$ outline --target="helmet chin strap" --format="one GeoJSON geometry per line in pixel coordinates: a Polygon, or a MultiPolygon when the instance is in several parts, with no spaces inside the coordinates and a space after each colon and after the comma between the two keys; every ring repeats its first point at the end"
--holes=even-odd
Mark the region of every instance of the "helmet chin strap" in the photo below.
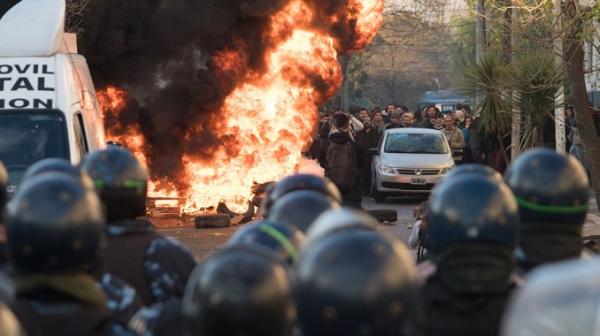
{"type": "Polygon", "coordinates": [[[451,291],[459,293],[471,293],[475,294],[479,293],[483,294],[488,293],[503,293],[509,291],[511,286],[510,281],[515,266],[511,247],[493,244],[477,243],[469,243],[450,247],[446,251],[439,255],[436,262],[438,275],[446,287],[451,291]]]}

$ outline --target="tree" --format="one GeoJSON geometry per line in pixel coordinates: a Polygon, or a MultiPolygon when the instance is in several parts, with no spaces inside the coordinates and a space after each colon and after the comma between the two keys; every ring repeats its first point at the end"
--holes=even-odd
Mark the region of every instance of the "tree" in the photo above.
{"type": "Polygon", "coordinates": [[[448,27],[443,18],[437,17],[441,10],[432,10],[441,4],[430,2],[425,3],[415,2],[416,5],[430,5],[435,7],[425,7],[412,10],[402,9],[391,10],[385,13],[383,26],[375,41],[365,52],[369,55],[368,60],[365,64],[365,70],[368,80],[365,90],[365,95],[369,97],[373,103],[381,106],[393,102],[414,106],[425,91],[434,90],[448,86],[451,82],[445,70],[448,64],[447,49],[449,38],[448,27]]]}
{"type": "Polygon", "coordinates": [[[600,139],[598,135],[592,115],[589,108],[587,90],[585,82],[584,63],[585,56],[582,37],[583,35],[586,16],[579,4],[579,0],[567,0],[563,5],[562,11],[564,16],[566,29],[565,36],[565,51],[564,56],[567,67],[567,72],[573,104],[575,108],[575,116],[583,145],[585,154],[589,164],[591,181],[595,191],[596,203],[600,208],[600,139]]]}
{"type": "Polygon", "coordinates": [[[91,0],[66,0],[66,14],[65,31],[73,33],[80,33],[82,30],[83,19],[90,1],[91,0]]]}

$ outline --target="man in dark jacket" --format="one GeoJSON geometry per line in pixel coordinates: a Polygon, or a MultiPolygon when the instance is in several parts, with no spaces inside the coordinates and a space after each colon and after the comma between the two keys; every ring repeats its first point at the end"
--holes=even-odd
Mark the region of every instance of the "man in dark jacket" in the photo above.
{"type": "Polygon", "coordinates": [[[356,140],[363,154],[365,165],[360,169],[360,173],[363,190],[365,195],[369,195],[371,190],[371,182],[372,174],[371,169],[372,157],[370,153],[370,148],[377,148],[381,135],[376,128],[372,127],[371,118],[368,116],[364,118],[364,124],[365,128],[357,134],[357,138],[356,140]]]}
{"type": "Polygon", "coordinates": [[[347,114],[341,113],[336,113],[332,119],[332,130],[327,140],[323,144],[319,161],[321,165],[325,170],[325,176],[334,182],[342,194],[344,205],[360,208],[362,200],[362,190],[359,173],[359,169],[364,166],[364,156],[359,146],[351,137],[349,132],[350,128],[350,118],[347,114]]]}
{"type": "Polygon", "coordinates": [[[434,127],[431,119],[435,119],[439,117],[440,113],[439,109],[435,106],[431,106],[427,107],[426,111],[426,115],[424,119],[414,124],[413,127],[418,128],[428,128],[433,129],[434,127]]]}
{"type": "Polygon", "coordinates": [[[7,234],[11,263],[15,271],[14,277],[16,296],[10,306],[29,336],[54,335],[77,336],[130,335],[120,316],[110,309],[108,294],[91,274],[101,261],[104,249],[103,234],[104,217],[100,201],[92,191],[71,176],[58,173],[49,173],[32,178],[22,184],[12,201],[13,205],[7,211],[7,234]]]}

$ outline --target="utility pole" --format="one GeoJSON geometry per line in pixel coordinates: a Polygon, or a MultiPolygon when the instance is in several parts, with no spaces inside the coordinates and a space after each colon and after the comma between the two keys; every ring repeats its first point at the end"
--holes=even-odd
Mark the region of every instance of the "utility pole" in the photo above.
{"type": "MultiPolygon", "coordinates": [[[[475,62],[479,62],[481,58],[486,52],[486,34],[485,11],[485,0],[477,0],[475,5],[476,15],[476,49],[475,62]]],[[[479,92],[475,92],[476,105],[478,106],[482,100],[482,98],[479,92]]]]}
{"type": "MultiPolygon", "coordinates": [[[[554,110],[556,149],[558,153],[566,153],[566,140],[564,110],[564,102],[565,98],[564,93],[564,82],[561,86],[560,84],[558,90],[555,100],[555,112],[554,110]]],[[[563,62],[563,42],[561,30],[562,28],[562,0],[554,0],[554,12],[556,20],[555,24],[554,51],[557,64],[562,66],[563,62]]]]}

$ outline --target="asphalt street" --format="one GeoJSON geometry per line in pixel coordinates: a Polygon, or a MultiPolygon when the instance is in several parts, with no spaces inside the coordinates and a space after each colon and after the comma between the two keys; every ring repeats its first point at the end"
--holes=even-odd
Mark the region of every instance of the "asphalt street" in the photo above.
{"type": "MultiPolygon", "coordinates": [[[[207,255],[214,251],[218,250],[224,246],[231,235],[235,233],[240,227],[233,227],[218,229],[199,229],[183,226],[178,228],[160,229],[159,232],[166,235],[177,239],[189,248],[199,261],[207,255]]],[[[413,209],[419,205],[422,200],[416,199],[393,199],[389,200],[384,204],[375,204],[373,200],[369,198],[365,198],[363,202],[363,208],[366,210],[395,210],[398,214],[398,221],[393,223],[385,224],[380,224],[379,229],[394,235],[406,243],[410,235],[412,226],[414,222],[413,213],[413,209]]]]}

